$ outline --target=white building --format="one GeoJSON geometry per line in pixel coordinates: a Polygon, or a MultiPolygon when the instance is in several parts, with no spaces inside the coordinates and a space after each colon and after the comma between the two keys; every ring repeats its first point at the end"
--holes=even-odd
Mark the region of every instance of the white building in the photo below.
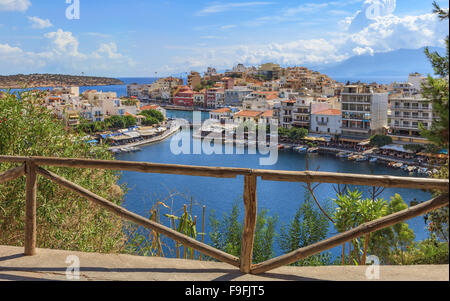
{"type": "Polygon", "coordinates": [[[341,94],[342,112],[342,140],[346,139],[350,142],[361,141],[367,139],[376,134],[385,134],[387,129],[388,121],[388,93],[374,93],[370,87],[362,85],[350,85],[345,87],[341,94]]]}
{"type": "Polygon", "coordinates": [[[342,135],[342,111],[335,109],[327,109],[329,110],[319,111],[311,114],[311,132],[319,134],[336,135],[342,135]]]}

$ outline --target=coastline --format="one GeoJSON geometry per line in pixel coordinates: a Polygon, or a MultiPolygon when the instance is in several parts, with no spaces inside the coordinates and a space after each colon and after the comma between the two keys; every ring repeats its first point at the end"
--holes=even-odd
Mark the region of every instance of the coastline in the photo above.
{"type": "Polygon", "coordinates": [[[130,144],[127,144],[108,148],[110,152],[111,151],[118,149],[134,147],[142,146],[161,142],[169,138],[178,132],[181,128],[181,126],[177,124],[169,130],[164,133],[163,135],[149,139],[130,144]]]}

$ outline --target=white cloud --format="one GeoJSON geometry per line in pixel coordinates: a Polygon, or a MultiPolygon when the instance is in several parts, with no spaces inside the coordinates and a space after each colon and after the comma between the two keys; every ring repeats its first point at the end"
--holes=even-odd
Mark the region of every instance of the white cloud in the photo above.
{"type": "Polygon", "coordinates": [[[107,58],[114,59],[119,59],[123,58],[123,55],[117,52],[118,50],[117,45],[113,42],[109,43],[105,43],[101,44],[98,50],[94,52],[94,56],[98,58],[103,57],[102,54],[106,55],[107,58]]]}
{"type": "Polygon", "coordinates": [[[357,55],[361,55],[368,54],[372,55],[374,54],[374,50],[372,48],[368,47],[363,47],[365,48],[359,47],[357,47],[353,49],[353,53],[357,55]]]}
{"type": "MultiPolygon", "coordinates": [[[[233,45],[214,48],[210,47],[180,46],[184,51],[183,56],[178,56],[172,59],[173,67],[164,69],[174,72],[181,72],[186,69],[196,69],[200,70],[212,65],[220,69],[228,69],[237,63],[244,63],[248,65],[258,65],[265,62],[274,62],[283,65],[317,65],[341,61],[355,55],[368,54],[372,55],[377,52],[383,52],[401,49],[416,49],[426,46],[443,46],[443,40],[448,34],[448,22],[442,22],[434,14],[428,14],[413,16],[399,17],[392,14],[376,18],[372,23],[355,33],[338,30],[332,33],[328,33],[329,38],[321,38],[297,40],[285,43],[256,44],[252,45],[233,45]]],[[[351,22],[351,17],[344,20],[347,27],[351,22]]],[[[171,47],[178,50],[177,46],[171,47]]]]}
{"type": "Polygon", "coordinates": [[[79,43],[77,39],[73,36],[71,32],[66,32],[59,28],[56,32],[51,32],[44,35],[50,42],[53,52],[59,55],[64,56],[70,56],[83,58],[85,56],[78,52],[79,43]]]}
{"type": "Polygon", "coordinates": [[[0,74],[46,72],[57,73],[67,73],[71,74],[85,72],[89,71],[91,74],[108,75],[113,76],[122,73],[129,72],[130,67],[134,66],[134,61],[128,57],[120,53],[116,44],[112,42],[100,44],[96,50],[90,53],[86,52],[84,53],[79,50],[79,40],[70,32],[59,29],[57,31],[44,34],[44,45],[45,51],[37,52],[28,52],[18,47],[7,44],[0,44],[0,74]]]}
{"type": "Polygon", "coordinates": [[[260,6],[265,6],[273,4],[273,2],[258,2],[254,1],[256,2],[240,2],[230,3],[216,4],[212,4],[204,8],[196,14],[199,15],[206,15],[210,14],[219,13],[232,10],[246,8],[260,6]]]}
{"type": "Polygon", "coordinates": [[[38,17],[27,17],[32,24],[32,28],[37,29],[43,29],[51,27],[53,27],[53,25],[50,21],[49,19],[45,19],[45,20],[38,17]]]}
{"type": "Polygon", "coordinates": [[[0,11],[18,11],[23,12],[27,10],[31,5],[31,4],[30,0],[0,0],[0,11]]]}
{"type": "Polygon", "coordinates": [[[294,8],[290,8],[285,11],[285,15],[288,16],[292,16],[301,13],[310,13],[318,11],[328,7],[329,3],[306,3],[294,8]]]}

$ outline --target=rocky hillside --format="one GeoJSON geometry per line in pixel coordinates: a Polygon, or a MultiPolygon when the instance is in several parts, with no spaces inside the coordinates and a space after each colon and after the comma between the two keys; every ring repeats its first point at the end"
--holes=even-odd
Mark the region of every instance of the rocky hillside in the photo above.
{"type": "Polygon", "coordinates": [[[6,89],[10,88],[15,89],[25,88],[46,87],[76,86],[92,86],[115,85],[123,85],[124,83],[117,79],[101,77],[79,76],[52,74],[32,74],[28,75],[18,74],[19,75],[4,76],[0,76],[0,89],[6,89]]]}

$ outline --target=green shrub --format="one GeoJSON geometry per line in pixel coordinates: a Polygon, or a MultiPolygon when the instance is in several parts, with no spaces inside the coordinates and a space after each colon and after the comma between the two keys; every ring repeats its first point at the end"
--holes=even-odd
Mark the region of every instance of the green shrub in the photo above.
{"type": "MultiPolygon", "coordinates": [[[[124,240],[121,220],[94,205],[90,202],[62,188],[46,179],[38,177],[37,210],[37,247],[68,250],[94,252],[115,252],[121,250],[124,240]]],[[[0,101],[0,154],[15,156],[39,156],[69,158],[91,158],[109,160],[114,159],[104,146],[94,148],[82,141],[80,136],[66,132],[63,123],[55,118],[51,112],[39,105],[42,96],[26,92],[16,97],[10,94],[0,101]]],[[[24,236],[25,176],[13,181],[0,185],[0,245],[9,245],[22,246],[24,236]]],[[[122,201],[123,190],[115,184],[119,177],[115,172],[86,169],[58,168],[47,169],[94,192],[118,204],[122,201]]],[[[17,165],[2,163],[0,167],[0,172],[17,165]]]]}

